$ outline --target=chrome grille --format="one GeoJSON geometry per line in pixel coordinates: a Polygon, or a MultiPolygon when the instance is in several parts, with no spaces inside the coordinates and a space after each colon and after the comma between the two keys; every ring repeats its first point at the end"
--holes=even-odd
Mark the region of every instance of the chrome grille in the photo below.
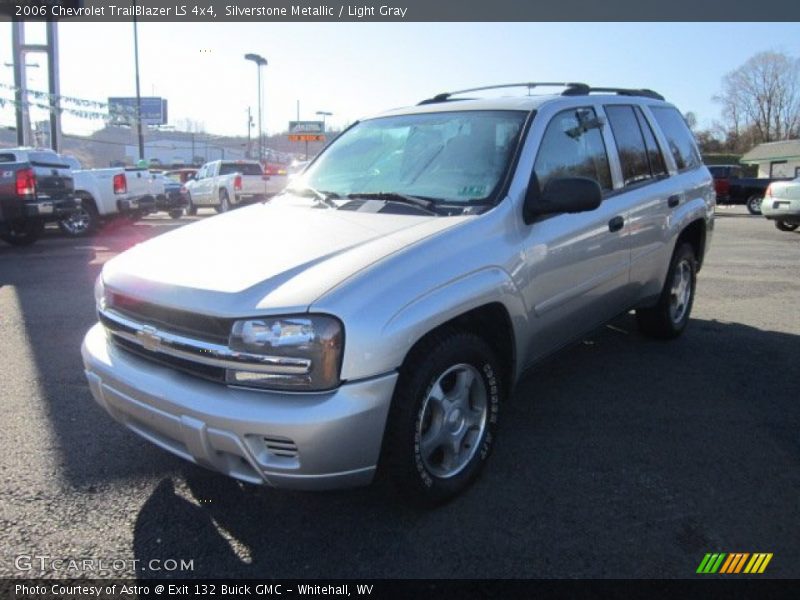
{"type": "Polygon", "coordinates": [[[222,344],[227,344],[229,336],[234,320],[216,317],[160,306],[118,293],[110,293],[108,299],[108,307],[118,313],[143,324],[148,324],[164,330],[186,335],[196,339],[222,344]]]}
{"type": "Polygon", "coordinates": [[[106,309],[99,311],[100,321],[111,335],[113,340],[118,346],[149,360],[176,368],[204,378],[225,383],[227,370],[262,373],[278,376],[285,375],[305,375],[311,371],[311,359],[271,356],[235,351],[227,346],[191,338],[135,321],[113,310],[106,309]]]}

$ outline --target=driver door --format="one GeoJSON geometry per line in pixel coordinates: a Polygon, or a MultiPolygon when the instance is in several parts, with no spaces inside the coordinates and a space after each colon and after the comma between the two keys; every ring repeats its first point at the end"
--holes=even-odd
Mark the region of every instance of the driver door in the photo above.
{"type": "Polygon", "coordinates": [[[603,193],[603,202],[595,210],[571,214],[555,214],[540,216],[526,228],[523,238],[523,252],[526,275],[523,290],[532,329],[527,355],[530,363],[557,349],[625,310],[629,296],[630,258],[627,221],[627,201],[623,196],[614,194],[610,167],[603,129],[607,126],[597,116],[593,107],[567,110],[557,113],[548,124],[538,150],[530,185],[538,185],[540,190],[553,178],[568,177],[588,177],[597,181],[603,193]]]}

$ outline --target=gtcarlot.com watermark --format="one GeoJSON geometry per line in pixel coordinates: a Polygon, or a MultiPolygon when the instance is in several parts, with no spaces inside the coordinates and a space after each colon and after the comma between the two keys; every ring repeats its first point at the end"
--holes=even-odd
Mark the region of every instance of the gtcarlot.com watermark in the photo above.
{"type": "Polygon", "coordinates": [[[143,560],[137,559],[77,558],[69,558],[35,554],[22,554],[15,557],[15,568],[19,571],[29,573],[33,575],[51,573],[76,574],[105,574],[137,572],[185,572],[194,570],[194,559],[189,560],[168,558],[143,560]]]}

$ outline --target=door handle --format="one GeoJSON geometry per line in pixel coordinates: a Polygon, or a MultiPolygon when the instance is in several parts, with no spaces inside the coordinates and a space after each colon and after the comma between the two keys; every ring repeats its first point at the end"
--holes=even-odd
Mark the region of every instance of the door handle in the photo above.
{"type": "Polygon", "coordinates": [[[614,232],[618,231],[622,229],[624,225],[624,218],[621,216],[616,216],[608,222],[609,231],[614,232]]]}
{"type": "Polygon", "coordinates": [[[680,201],[680,196],[676,194],[669,197],[667,202],[669,207],[673,208],[679,205],[680,201]]]}

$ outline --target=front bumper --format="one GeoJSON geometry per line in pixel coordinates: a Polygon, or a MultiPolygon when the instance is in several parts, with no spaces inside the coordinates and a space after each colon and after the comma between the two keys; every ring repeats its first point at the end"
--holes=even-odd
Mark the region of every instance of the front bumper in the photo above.
{"type": "Polygon", "coordinates": [[[163,196],[159,196],[156,201],[156,208],[160,211],[166,211],[182,209],[188,206],[188,198],[186,195],[179,192],[170,192],[163,196]]]}
{"type": "Polygon", "coordinates": [[[86,334],[82,347],[85,371],[93,397],[113,418],[149,441],[187,460],[247,482],[285,488],[316,490],[367,485],[375,473],[390,403],[397,377],[396,373],[344,385],[330,392],[309,394],[260,391],[229,387],[199,379],[141,359],[119,348],[107,339],[102,325],[97,324],[86,334]]]}

